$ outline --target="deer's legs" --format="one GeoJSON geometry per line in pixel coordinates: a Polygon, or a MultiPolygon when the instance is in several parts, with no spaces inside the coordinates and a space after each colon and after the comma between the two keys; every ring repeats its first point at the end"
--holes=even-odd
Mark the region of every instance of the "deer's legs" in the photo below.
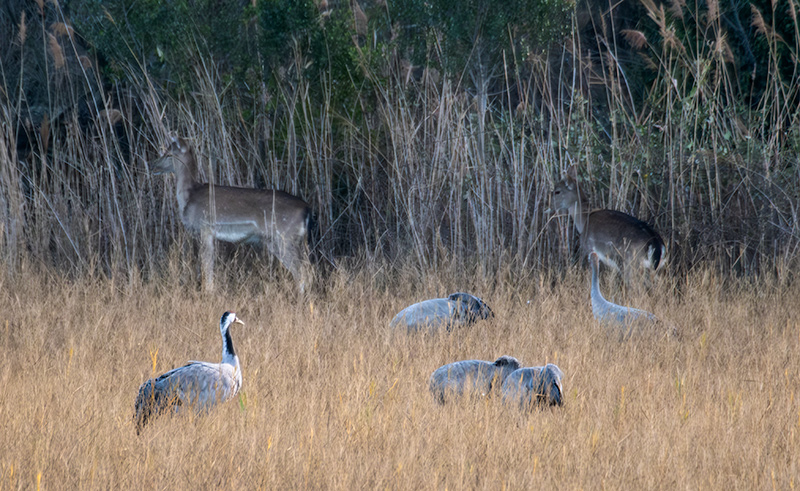
{"type": "Polygon", "coordinates": [[[301,294],[305,292],[306,288],[310,286],[310,282],[311,276],[307,245],[302,241],[288,241],[277,239],[279,240],[268,241],[268,251],[277,258],[281,263],[291,274],[298,287],[301,294]]]}
{"type": "Polygon", "coordinates": [[[204,290],[208,292],[213,291],[214,287],[214,272],[215,252],[214,233],[210,230],[204,230],[201,235],[201,242],[200,246],[201,252],[201,257],[202,271],[204,290]]]}
{"type": "Polygon", "coordinates": [[[310,285],[311,274],[310,273],[310,265],[306,248],[301,246],[290,247],[283,251],[278,257],[282,264],[289,270],[298,286],[300,293],[303,294],[310,285]]]}

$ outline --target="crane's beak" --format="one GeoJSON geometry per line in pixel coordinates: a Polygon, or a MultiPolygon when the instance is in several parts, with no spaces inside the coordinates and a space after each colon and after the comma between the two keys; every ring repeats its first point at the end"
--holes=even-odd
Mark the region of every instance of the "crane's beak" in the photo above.
{"type": "Polygon", "coordinates": [[[237,317],[234,320],[234,322],[242,325],[245,325],[245,323],[237,317]]]}

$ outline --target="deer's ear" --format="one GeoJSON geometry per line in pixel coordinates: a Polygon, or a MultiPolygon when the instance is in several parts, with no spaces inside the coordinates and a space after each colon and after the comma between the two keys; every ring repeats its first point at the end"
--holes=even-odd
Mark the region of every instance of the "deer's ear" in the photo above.
{"type": "Polygon", "coordinates": [[[572,180],[577,182],[577,169],[575,165],[573,164],[568,167],[566,172],[566,176],[572,180]]]}
{"type": "Polygon", "coordinates": [[[181,153],[184,153],[188,151],[190,147],[189,143],[186,139],[182,138],[176,138],[176,143],[181,153]]]}

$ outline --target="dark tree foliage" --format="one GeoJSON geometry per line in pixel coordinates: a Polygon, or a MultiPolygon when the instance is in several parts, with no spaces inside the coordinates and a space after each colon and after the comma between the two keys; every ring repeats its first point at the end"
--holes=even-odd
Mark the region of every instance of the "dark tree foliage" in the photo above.
{"type": "Polygon", "coordinates": [[[46,134],[57,134],[60,124],[74,116],[83,126],[102,103],[98,99],[96,80],[91,75],[91,63],[79,33],[68,28],[70,13],[55,2],[38,2],[19,0],[8,0],[0,3],[0,104],[12,110],[16,136],[17,151],[23,161],[41,143],[45,153],[49,142],[36,142],[43,138],[40,130],[44,124],[46,134]]]}
{"type": "Polygon", "coordinates": [[[482,70],[489,73],[501,70],[504,52],[508,59],[514,52],[522,60],[533,50],[541,50],[548,43],[566,33],[569,27],[569,14],[573,5],[570,0],[399,0],[390,4],[390,11],[399,28],[400,42],[417,62],[437,62],[451,74],[482,70]]]}
{"type": "Polygon", "coordinates": [[[254,12],[249,2],[222,2],[215,0],[179,0],[167,2],[156,0],[118,0],[112,1],[86,0],[72,4],[75,26],[105,61],[107,74],[118,78],[123,75],[125,67],[141,65],[151,76],[189,86],[193,75],[193,57],[198,52],[210,54],[223,73],[243,73],[253,62],[252,33],[249,29],[254,12]]]}
{"type": "Polygon", "coordinates": [[[312,0],[263,0],[257,3],[259,19],[259,45],[265,61],[265,80],[274,82],[273,76],[283,77],[282,73],[289,67],[297,68],[299,62],[315,96],[322,98],[327,89],[335,106],[346,107],[354,106],[355,89],[363,80],[356,55],[352,15],[348,8],[337,8],[321,13],[312,0]]]}
{"type": "Polygon", "coordinates": [[[318,43],[320,39],[318,24],[319,13],[312,0],[265,0],[260,3],[259,21],[262,31],[260,44],[268,64],[275,67],[290,63],[297,49],[306,53],[311,46],[318,43]]]}
{"type": "Polygon", "coordinates": [[[525,62],[532,53],[544,51],[545,46],[568,31],[572,3],[568,0],[398,0],[390,5],[390,13],[397,24],[401,47],[418,63],[438,65],[451,77],[467,88],[475,91],[477,102],[477,147],[481,160],[486,156],[486,117],[490,104],[490,87],[497,78],[525,62]]]}
{"type": "Polygon", "coordinates": [[[731,34],[731,41],[736,47],[735,57],[738,62],[740,83],[747,88],[749,103],[755,106],[766,90],[766,84],[770,77],[770,65],[767,61],[772,53],[777,61],[775,72],[786,84],[797,80],[797,51],[800,46],[800,34],[797,16],[800,12],[796,12],[800,7],[794,0],[794,13],[789,1],[780,2],[767,0],[756,0],[748,1],[738,0],[731,2],[730,11],[725,11],[723,19],[731,34]],[[756,11],[761,15],[766,32],[760,32],[756,11]]]}
{"type": "Polygon", "coordinates": [[[73,5],[76,26],[104,61],[107,75],[117,78],[123,77],[125,70],[134,67],[146,70],[149,76],[179,92],[195,90],[196,67],[200,59],[212,60],[220,75],[237,83],[241,97],[262,83],[275,84],[275,76],[282,77],[301,62],[302,75],[310,80],[316,97],[327,87],[334,99],[346,103],[353,96],[358,76],[357,62],[353,47],[351,11],[346,8],[332,9],[323,16],[312,0],[272,0],[227,2],[216,0],[178,0],[167,2],[156,0],[86,0],[73,5]]]}

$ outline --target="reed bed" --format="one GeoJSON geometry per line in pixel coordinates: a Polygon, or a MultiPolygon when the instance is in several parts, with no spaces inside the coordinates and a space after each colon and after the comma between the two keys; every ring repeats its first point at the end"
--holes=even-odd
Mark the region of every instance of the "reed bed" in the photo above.
{"type": "Polygon", "coordinates": [[[331,81],[310,79],[306,54],[297,51],[269,80],[246,91],[232,84],[229,73],[198,45],[179,46],[173,55],[186,61],[192,85],[180,90],[172,79],[149,76],[145,59],[115,66],[121,79],[109,80],[101,65],[77,38],[58,4],[42,3],[18,19],[2,19],[8,25],[1,66],[0,114],[8,123],[0,137],[0,254],[8,269],[25,260],[51,265],[70,275],[97,274],[150,278],[160,276],[173,243],[190,247],[176,213],[173,179],[151,176],[148,163],[158,156],[170,133],[191,139],[197,149],[202,180],[219,184],[280,189],[300,196],[312,205],[318,226],[313,248],[326,264],[354,258],[370,265],[413,266],[424,273],[447,271],[450,264],[469,262],[491,276],[508,267],[524,282],[527,271],[545,268],[557,272],[578,261],[570,222],[549,212],[551,189],[569,165],[576,165],[594,206],[624,210],[652,224],[664,237],[670,252],[669,268],[676,274],[711,265],[724,275],[756,276],[792,270],[798,259],[798,141],[798,73],[786,66],[799,38],[793,2],[785,35],[776,35],[775,19],[753,8],[753,24],[771,49],[756,93],[741,84],[725,25],[713,1],[702,16],[677,2],[670,14],[646,0],[640,8],[647,14],[637,29],[616,30],[607,13],[577,9],[570,34],[547,53],[520,61],[509,55],[494,72],[489,100],[430,66],[413,66],[396,51],[376,45],[354,45],[360,85],[347,88],[352,107],[342,107],[331,81]]]}

